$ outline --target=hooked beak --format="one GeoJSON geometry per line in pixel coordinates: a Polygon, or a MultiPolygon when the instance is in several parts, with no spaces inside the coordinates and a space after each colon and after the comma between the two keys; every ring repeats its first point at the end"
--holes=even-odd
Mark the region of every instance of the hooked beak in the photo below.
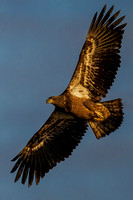
{"type": "Polygon", "coordinates": [[[46,101],[47,104],[50,103],[52,104],[53,103],[53,99],[52,98],[48,98],[46,101]]]}

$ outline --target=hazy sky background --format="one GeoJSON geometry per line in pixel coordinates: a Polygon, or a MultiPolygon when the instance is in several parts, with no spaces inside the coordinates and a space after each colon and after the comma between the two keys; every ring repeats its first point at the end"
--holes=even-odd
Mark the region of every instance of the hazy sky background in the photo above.
{"type": "Polygon", "coordinates": [[[84,199],[89,200],[133,200],[133,119],[132,115],[133,111],[133,26],[133,1],[129,0],[114,1],[94,0],[33,0],[0,0],[0,97],[0,196],[2,200],[10,200],[8,199],[21,200],[79,200],[84,199]],[[50,96],[60,94],[67,86],[77,63],[79,54],[86,37],[92,17],[97,10],[99,13],[106,2],[108,10],[114,3],[115,7],[115,11],[121,9],[121,16],[126,15],[124,22],[128,22],[123,40],[121,52],[122,60],[121,67],[118,72],[117,78],[106,99],[123,98],[125,117],[122,126],[108,137],[102,139],[98,141],[89,127],[88,130],[82,141],[71,157],[67,159],[52,170],[40,182],[39,186],[33,185],[29,190],[26,183],[24,187],[20,182],[14,183],[15,174],[9,174],[13,165],[10,161],[26,144],[35,132],[39,129],[49,116],[53,109],[53,105],[46,105],[45,100],[50,96]]]}

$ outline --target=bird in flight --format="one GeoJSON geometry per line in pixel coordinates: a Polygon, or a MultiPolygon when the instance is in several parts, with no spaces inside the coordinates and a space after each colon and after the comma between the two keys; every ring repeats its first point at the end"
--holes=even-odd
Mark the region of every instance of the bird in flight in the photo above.
{"type": "Polygon", "coordinates": [[[46,102],[54,105],[55,109],[43,126],[39,129],[22,150],[12,161],[17,161],[11,172],[12,173],[17,170],[15,181],[16,183],[22,174],[22,183],[25,184],[28,175],[28,186],[31,186],[34,178],[34,176],[37,185],[42,177],[43,178],[47,172],[54,167],[58,163],[71,155],[72,152],[80,142],[86,131],[89,124],[98,140],[116,130],[121,125],[123,118],[123,112],[122,110],[123,106],[120,98],[113,100],[101,102],[102,97],[105,97],[114,81],[117,71],[120,66],[120,51],[122,39],[124,31],[123,29],[126,25],[126,23],[120,24],[125,16],[116,19],[120,12],[120,10],[111,16],[114,6],[112,6],[106,13],[106,4],[97,17],[97,11],[92,20],[85,42],[81,51],[77,65],[69,84],[64,92],[58,96],[49,97],[46,102]]]}

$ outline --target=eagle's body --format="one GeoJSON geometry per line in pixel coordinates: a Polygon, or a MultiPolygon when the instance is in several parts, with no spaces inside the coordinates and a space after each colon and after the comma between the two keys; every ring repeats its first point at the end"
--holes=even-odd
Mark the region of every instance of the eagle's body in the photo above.
{"type": "Polygon", "coordinates": [[[68,157],[79,143],[87,129],[88,123],[92,129],[97,139],[105,136],[116,130],[121,125],[123,118],[122,106],[121,99],[119,99],[101,102],[102,97],[105,97],[113,82],[118,69],[120,66],[120,56],[119,54],[124,31],[123,28],[127,25],[125,24],[119,25],[124,18],[124,16],[116,20],[116,18],[119,14],[120,10],[110,17],[113,10],[113,5],[105,15],[106,4],[97,18],[97,13],[95,14],[90,26],[85,43],[80,54],[78,63],[70,82],[65,91],[60,96],[53,96],[48,99],[46,103],[52,103],[55,107],[55,109],[49,118],[40,129],[30,140],[24,148],[12,161],[18,160],[17,161],[11,172],[13,172],[18,169],[15,182],[19,179],[22,173],[22,183],[24,184],[29,174],[28,183],[29,187],[32,183],[35,174],[36,184],[38,184],[41,178],[58,163],[68,157]]]}
{"type": "MultiPolygon", "coordinates": [[[[58,107],[63,108],[68,112],[71,113],[80,118],[85,118],[83,119],[89,120],[94,116],[94,112],[91,108],[90,110],[85,107],[84,103],[86,100],[86,98],[80,98],[72,95],[68,93],[66,93],[64,94],[59,96],[55,96],[48,99],[47,102],[47,103],[51,103],[58,107]]],[[[91,102],[90,100],[90,104],[91,106],[91,102]]],[[[93,101],[92,103],[94,104],[93,101]]]]}
{"type": "Polygon", "coordinates": [[[64,108],[64,110],[75,115],[77,117],[85,119],[89,122],[90,120],[95,121],[103,121],[109,117],[110,116],[110,112],[100,103],[96,103],[92,101],[88,98],[82,97],[81,98],[73,95],[67,91],[62,94],[58,96],[54,96],[49,98],[47,101],[47,103],[50,103],[61,108],[64,108]]]}

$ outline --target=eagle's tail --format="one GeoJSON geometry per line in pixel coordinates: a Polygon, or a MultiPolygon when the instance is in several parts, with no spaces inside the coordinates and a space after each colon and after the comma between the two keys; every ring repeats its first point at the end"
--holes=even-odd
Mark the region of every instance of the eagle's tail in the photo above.
{"type": "Polygon", "coordinates": [[[110,134],[112,132],[116,130],[121,124],[123,120],[123,114],[122,110],[123,106],[121,100],[122,99],[118,99],[114,100],[102,102],[100,103],[110,112],[110,116],[105,120],[103,121],[90,121],[88,122],[94,133],[97,139],[101,139],[100,138],[110,134]]]}

